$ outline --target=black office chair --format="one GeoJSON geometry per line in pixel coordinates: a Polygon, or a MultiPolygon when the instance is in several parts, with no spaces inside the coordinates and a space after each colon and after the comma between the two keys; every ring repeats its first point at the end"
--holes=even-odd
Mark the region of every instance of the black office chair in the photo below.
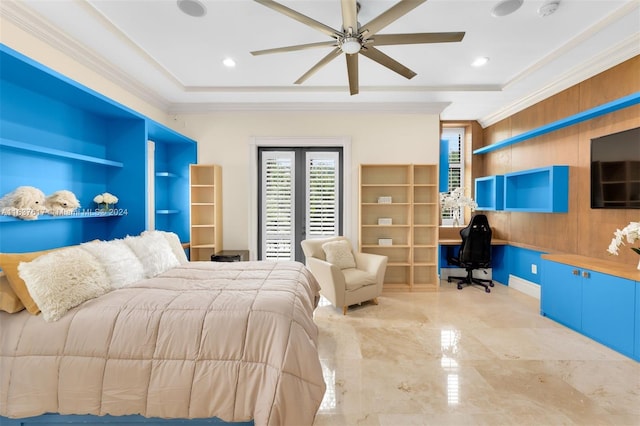
{"type": "Polygon", "coordinates": [[[454,279],[459,279],[457,287],[460,291],[464,285],[479,285],[485,288],[486,293],[490,293],[490,287],[494,286],[492,280],[476,278],[472,275],[474,270],[487,268],[491,266],[491,244],[492,232],[485,214],[476,214],[471,220],[468,226],[460,231],[462,242],[457,257],[452,256],[447,259],[449,263],[464,268],[467,272],[467,276],[463,277],[449,276],[447,281],[450,282],[454,279]]]}

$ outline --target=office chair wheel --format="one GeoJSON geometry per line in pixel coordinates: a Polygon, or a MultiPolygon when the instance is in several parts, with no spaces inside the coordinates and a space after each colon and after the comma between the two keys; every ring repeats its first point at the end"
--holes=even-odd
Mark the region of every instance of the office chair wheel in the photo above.
{"type": "Polygon", "coordinates": [[[489,285],[490,287],[494,287],[494,283],[492,282],[490,282],[489,285]]]}
{"type": "Polygon", "coordinates": [[[458,284],[457,287],[458,290],[462,290],[463,287],[462,284],[458,284]]]}
{"type": "Polygon", "coordinates": [[[450,284],[452,280],[451,278],[453,277],[447,277],[447,280],[450,284]]]}
{"type": "Polygon", "coordinates": [[[486,287],[485,289],[486,293],[490,293],[491,291],[489,287],[486,287]]]}

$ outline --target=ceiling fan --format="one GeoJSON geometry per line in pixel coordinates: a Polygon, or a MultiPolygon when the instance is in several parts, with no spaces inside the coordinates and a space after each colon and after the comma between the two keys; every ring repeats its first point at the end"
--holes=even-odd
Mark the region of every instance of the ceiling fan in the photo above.
{"type": "Polygon", "coordinates": [[[375,46],[409,44],[439,43],[448,42],[459,42],[464,38],[465,32],[416,33],[402,34],[376,34],[382,29],[428,0],[402,0],[363,26],[356,21],[360,5],[356,0],[341,0],[342,14],[342,30],[337,30],[315,20],[288,7],[271,0],[253,0],[313,28],[329,36],[333,40],[327,41],[262,50],[250,52],[254,55],[259,55],[302,50],[325,47],[335,48],[298,79],[294,84],[301,84],[321,68],[341,54],[345,52],[349,84],[350,94],[355,96],[359,91],[358,74],[358,54],[361,54],[410,80],[416,73],[380,51],[375,46]]]}

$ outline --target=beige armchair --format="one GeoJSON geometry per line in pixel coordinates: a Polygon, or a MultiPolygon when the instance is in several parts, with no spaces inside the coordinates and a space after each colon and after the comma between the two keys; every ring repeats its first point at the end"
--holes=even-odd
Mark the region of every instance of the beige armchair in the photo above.
{"type": "Polygon", "coordinates": [[[330,301],[335,307],[342,307],[344,316],[346,315],[348,306],[371,300],[374,304],[378,303],[377,298],[382,292],[384,278],[388,257],[380,255],[354,252],[348,239],[342,236],[323,239],[308,239],[301,242],[302,249],[306,257],[306,265],[322,287],[320,293],[330,301]],[[342,246],[343,253],[338,253],[338,258],[333,248],[342,246]],[[341,242],[337,244],[331,244],[323,248],[324,243],[341,242]],[[328,261],[327,257],[335,262],[333,264],[328,261]]]}

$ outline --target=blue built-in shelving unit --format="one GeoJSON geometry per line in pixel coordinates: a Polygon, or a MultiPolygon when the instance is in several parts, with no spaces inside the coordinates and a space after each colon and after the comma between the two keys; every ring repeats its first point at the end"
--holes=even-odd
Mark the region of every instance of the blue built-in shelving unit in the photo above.
{"type": "Polygon", "coordinates": [[[476,201],[478,205],[477,210],[486,211],[499,211],[504,209],[504,176],[500,175],[496,175],[494,176],[488,176],[475,179],[475,193],[476,201]]]}
{"type": "Polygon", "coordinates": [[[26,185],[39,188],[47,195],[62,189],[71,190],[81,202],[81,209],[72,216],[54,218],[44,215],[33,222],[0,215],[0,252],[24,252],[75,244],[94,239],[112,239],[137,234],[148,228],[148,212],[158,210],[166,220],[156,220],[156,228],[177,232],[183,241],[188,241],[189,229],[188,174],[189,164],[197,162],[196,142],[84,86],[0,43],[0,196],[26,185]],[[147,162],[147,140],[155,141],[157,171],[170,173],[169,177],[155,177],[156,184],[156,205],[150,207],[147,194],[150,183],[147,162]],[[110,192],[119,198],[117,214],[96,214],[93,198],[102,192],[110,192]]]}
{"type": "Polygon", "coordinates": [[[486,176],[475,179],[475,194],[478,210],[489,211],[535,212],[544,213],[568,213],[569,165],[553,165],[545,167],[514,172],[503,175],[486,176]]]}
{"type": "Polygon", "coordinates": [[[588,120],[635,105],[640,104],[640,91],[581,112],[527,131],[520,134],[480,148],[473,151],[473,154],[485,154],[518,143],[588,120]]]}
{"type": "Polygon", "coordinates": [[[509,173],[504,175],[504,210],[518,212],[563,213],[568,212],[569,167],[565,165],[554,165],[550,166],[509,173]]]}

